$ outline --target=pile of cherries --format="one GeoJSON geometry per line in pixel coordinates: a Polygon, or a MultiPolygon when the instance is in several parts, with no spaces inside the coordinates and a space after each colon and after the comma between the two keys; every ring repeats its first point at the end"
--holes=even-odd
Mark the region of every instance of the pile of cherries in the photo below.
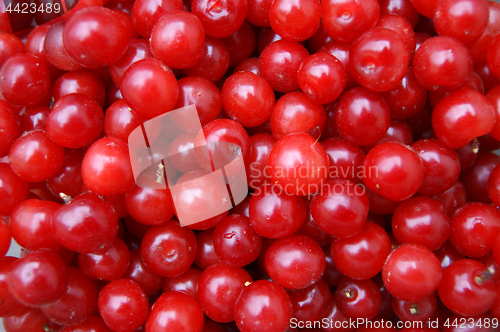
{"type": "MultiPolygon", "coordinates": [[[[397,331],[397,323],[423,322],[422,329],[404,324],[403,332],[462,331],[496,331],[500,312],[500,157],[491,151],[500,149],[500,3],[483,0],[88,0],[64,2],[70,11],[63,16],[43,11],[48,1],[35,0],[37,13],[0,12],[0,193],[0,317],[7,332],[133,332],[171,332],[397,331]],[[129,157],[128,136],[139,125],[171,110],[195,104],[207,142],[228,142],[244,160],[250,193],[240,204],[218,216],[185,227],[178,221],[170,190],[137,187],[129,157]],[[6,256],[13,238],[22,247],[21,258],[6,256]],[[392,322],[392,326],[349,324],[359,319],[392,322]]],[[[196,176],[202,167],[191,154],[197,132],[179,135],[168,147],[175,169],[196,176]]],[[[201,197],[184,197],[183,208],[195,211],[207,202],[201,197]]]]}

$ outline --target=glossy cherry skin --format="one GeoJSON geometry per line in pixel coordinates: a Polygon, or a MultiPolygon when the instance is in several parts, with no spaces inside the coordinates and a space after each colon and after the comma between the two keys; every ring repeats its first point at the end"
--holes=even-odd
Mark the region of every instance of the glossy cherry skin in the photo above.
{"type": "Polygon", "coordinates": [[[287,0],[279,0],[277,1],[273,1],[269,13],[269,19],[271,27],[275,32],[287,40],[298,41],[309,39],[315,33],[319,26],[320,20],[320,2],[313,0],[304,1],[292,6],[287,0]],[[297,22],[301,22],[301,24],[297,24],[297,22]]]}
{"type": "Polygon", "coordinates": [[[84,155],[83,151],[76,149],[74,150],[66,149],[65,152],[63,165],[61,167],[54,175],[47,180],[48,189],[57,197],[64,197],[62,194],[72,197],[78,196],[82,191],[83,181],[81,173],[81,166],[84,155]]]}
{"type": "Polygon", "coordinates": [[[339,238],[343,238],[351,236],[357,233],[364,226],[369,209],[369,203],[368,198],[362,187],[361,187],[350,181],[337,179],[328,181],[311,200],[310,211],[317,225],[324,231],[331,235],[339,238]]]}
{"type": "Polygon", "coordinates": [[[370,90],[379,92],[388,91],[396,87],[406,74],[410,55],[409,51],[400,35],[396,32],[388,29],[380,28],[376,28],[364,33],[351,46],[350,51],[349,70],[356,81],[364,87],[370,90]]]}
{"type": "Polygon", "coordinates": [[[460,179],[466,188],[469,199],[478,202],[490,204],[491,200],[488,194],[488,183],[493,170],[500,162],[499,156],[490,152],[479,152],[475,163],[468,169],[462,173],[460,179]]]}
{"type": "Polygon", "coordinates": [[[79,93],[72,93],[59,98],[54,105],[47,119],[47,132],[52,139],[58,144],[64,147],[76,149],[89,145],[97,139],[103,130],[104,114],[101,107],[87,95],[79,93]]]}
{"type": "Polygon", "coordinates": [[[54,142],[45,132],[39,131],[33,131],[21,137],[13,144],[9,153],[9,162],[12,169],[19,177],[25,181],[32,182],[39,182],[45,180],[55,174],[63,164],[64,158],[64,151],[62,147],[54,142]]]}
{"type": "Polygon", "coordinates": [[[485,271],[487,271],[484,265],[476,261],[468,259],[462,259],[453,263],[443,271],[443,278],[438,288],[438,293],[441,300],[449,309],[456,313],[461,315],[472,316],[481,314],[485,312],[492,306],[496,299],[495,286],[492,279],[485,278],[485,271]]]}
{"type": "Polygon", "coordinates": [[[126,70],[134,63],[140,60],[149,58],[153,58],[149,43],[143,39],[132,39],[129,44],[126,52],[121,58],[111,65],[109,67],[110,72],[113,82],[118,86],[120,86],[121,80],[126,70]]]}
{"type": "Polygon", "coordinates": [[[168,189],[155,189],[141,188],[136,185],[125,195],[125,205],[129,214],[136,220],[144,224],[151,225],[157,225],[165,223],[172,218],[174,214],[173,205],[171,194],[168,189]]]}
{"type": "Polygon", "coordinates": [[[83,67],[75,61],[68,53],[64,47],[63,38],[65,23],[64,21],[54,23],[47,32],[44,41],[44,52],[47,60],[50,64],[59,69],[64,70],[70,71],[77,70],[83,67]]]}
{"type": "Polygon", "coordinates": [[[328,287],[328,284],[321,278],[315,283],[305,288],[294,290],[289,289],[287,292],[292,304],[293,316],[300,321],[310,321],[319,320],[327,310],[330,304],[332,295],[328,287]]]}
{"type": "Polygon", "coordinates": [[[324,53],[310,55],[302,62],[297,75],[298,84],[303,92],[314,101],[320,104],[326,104],[332,102],[338,98],[344,90],[346,83],[346,76],[345,69],[341,61],[332,55],[324,53]]]}
{"type": "Polygon", "coordinates": [[[202,58],[196,65],[184,69],[184,73],[188,76],[199,76],[205,78],[210,81],[215,83],[221,79],[227,71],[230,64],[230,54],[227,46],[219,39],[209,37],[205,37],[205,42],[204,42],[202,58]]]}
{"type": "Polygon", "coordinates": [[[270,177],[267,168],[268,161],[270,152],[277,141],[273,136],[269,134],[262,133],[250,136],[250,140],[251,150],[248,165],[246,170],[247,174],[247,183],[250,188],[256,189],[262,185],[266,180],[270,181],[270,177]]]}
{"type": "Polygon", "coordinates": [[[225,81],[221,91],[222,101],[222,105],[227,115],[245,127],[254,127],[262,124],[268,120],[275,104],[275,99],[274,92],[269,83],[261,77],[251,72],[244,71],[242,72],[237,72],[232,75],[225,81]]]}
{"type": "Polygon", "coordinates": [[[196,266],[202,270],[204,270],[210,266],[216,264],[220,262],[215,252],[213,242],[213,235],[215,228],[202,231],[197,234],[197,252],[194,263],[196,266]]]}
{"type": "Polygon", "coordinates": [[[120,86],[120,90],[125,100],[135,112],[145,119],[149,119],[167,112],[171,111],[177,102],[178,94],[178,87],[176,79],[171,70],[159,61],[154,59],[143,59],[131,65],[124,74],[120,86]]]}
{"type": "Polygon", "coordinates": [[[378,19],[380,11],[377,1],[373,0],[368,1],[350,0],[329,0],[321,3],[321,7],[322,21],[325,29],[334,40],[347,43],[351,43],[364,32],[372,28],[376,23],[378,19]]]}
{"type": "Polygon", "coordinates": [[[201,275],[198,281],[198,286],[197,297],[200,305],[207,316],[216,322],[225,323],[233,321],[235,317],[235,311],[234,313],[235,304],[242,291],[253,281],[250,275],[243,268],[237,267],[233,267],[223,264],[215,264],[206,269],[201,275]]]}
{"type": "Polygon", "coordinates": [[[134,2],[132,10],[132,19],[135,30],[144,38],[149,39],[152,31],[155,24],[164,14],[173,12],[183,10],[183,2],[180,0],[139,0],[134,2]]]}
{"type": "Polygon", "coordinates": [[[275,105],[270,118],[271,130],[275,138],[279,139],[286,135],[294,133],[305,133],[315,138],[319,138],[325,126],[326,116],[324,109],[320,104],[311,100],[305,93],[299,92],[291,92],[281,97],[275,105]]]}
{"type": "Polygon", "coordinates": [[[107,137],[115,137],[127,142],[130,134],[134,129],[141,125],[144,121],[136,112],[131,109],[125,101],[122,99],[111,104],[106,111],[104,118],[104,132],[107,137]]]}
{"type": "Polygon", "coordinates": [[[126,52],[130,37],[127,27],[118,14],[109,9],[101,7],[89,7],[74,13],[66,23],[63,34],[64,47],[70,56],[82,66],[90,68],[98,68],[104,66],[108,66],[115,62],[126,52]],[[103,25],[108,28],[102,29],[103,25]],[[101,46],[106,44],[106,48],[101,46]]]}
{"type": "Polygon", "coordinates": [[[54,91],[53,91],[55,100],[57,101],[63,96],[74,93],[78,93],[86,95],[95,101],[101,108],[105,101],[106,93],[104,85],[97,75],[93,74],[90,70],[83,69],[65,73],[58,78],[54,84],[54,91]]]}
{"type": "Polygon", "coordinates": [[[18,177],[12,170],[9,164],[4,163],[0,163],[0,215],[5,216],[10,216],[12,212],[16,206],[27,198],[29,190],[29,184],[18,177]]]}
{"type": "Polygon", "coordinates": [[[9,226],[4,219],[0,217],[0,259],[4,257],[8,252],[10,247],[12,238],[11,233],[10,227],[9,226]]]}
{"type": "Polygon", "coordinates": [[[110,281],[115,280],[123,276],[128,267],[130,259],[129,251],[125,243],[118,238],[115,238],[109,247],[93,254],[79,254],[78,259],[80,269],[89,279],[100,279],[110,281]]]}
{"type": "Polygon", "coordinates": [[[331,250],[331,256],[336,268],[343,274],[354,279],[368,279],[373,277],[381,271],[385,261],[391,250],[391,245],[389,237],[385,231],[379,226],[368,221],[362,229],[353,236],[332,241],[331,250]]]}
{"type": "Polygon", "coordinates": [[[465,44],[469,44],[479,39],[486,28],[488,23],[488,7],[487,2],[475,0],[443,0],[436,2],[435,11],[433,21],[436,32],[441,36],[445,35],[455,38],[465,44]]]}
{"type": "Polygon", "coordinates": [[[168,292],[161,295],[156,301],[146,322],[145,331],[150,332],[186,332],[190,331],[195,332],[202,332],[204,317],[202,309],[196,300],[185,294],[177,292],[168,292]]]}
{"type": "Polygon", "coordinates": [[[11,34],[4,32],[0,32],[0,43],[1,47],[0,56],[0,67],[11,57],[17,54],[25,53],[25,46],[21,40],[17,37],[11,34]]]}
{"type": "Polygon", "coordinates": [[[307,236],[294,234],[290,236],[276,240],[268,249],[266,253],[265,260],[266,271],[272,279],[278,284],[287,289],[300,289],[309,286],[317,281],[323,273],[325,268],[325,256],[320,246],[313,240],[307,236]]]}
{"type": "Polygon", "coordinates": [[[489,197],[493,203],[494,204],[498,206],[500,205],[500,167],[496,167],[492,170],[488,179],[487,186],[487,192],[489,197]]]}
{"type": "Polygon", "coordinates": [[[92,316],[97,309],[98,289],[94,282],[88,279],[81,273],[79,269],[67,267],[68,283],[64,293],[57,301],[45,306],[41,308],[43,313],[53,322],[62,325],[75,325],[81,323],[92,316]]]}
{"type": "Polygon", "coordinates": [[[21,135],[21,120],[19,116],[17,111],[10,105],[4,101],[0,101],[0,156],[7,156],[12,145],[21,135]]]}
{"type": "Polygon", "coordinates": [[[324,246],[329,245],[332,241],[332,236],[321,229],[317,224],[313,218],[310,212],[310,199],[306,204],[306,218],[304,222],[300,228],[296,233],[296,234],[308,236],[318,243],[320,246],[324,246]]]}
{"type": "Polygon", "coordinates": [[[485,97],[475,90],[467,89],[463,89],[453,93],[442,99],[434,109],[432,116],[432,125],[434,132],[439,140],[447,146],[455,149],[462,148],[474,138],[485,135],[491,131],[495,123],[495,114],[492,105],[485,97]]]}
{"type": "Polygon", "coordinates": [[[41,306],[52,303],[60,298],[65,291],[68,277],[65,264],[61,257],[56,253],[50,250],[44,249],[39,249],[20,259],[13,263],[10,267],[7,282],[10,291],[16,300],[28,306],[41,306]]]}
{"type": "Polygon", "coordinates": [[[248,11],[247,0],[233,0],[222,3],[212,3],[211,1],[203,0],[194,0],[191,5],[191,12],[199,18],[204,27],[206,35],[215,38],[221,38],[229,36],[238,30],[244,21],[248,11]]]}
{"type": "Polygon", "coordinates": [[[393,251],[385,263],[382,272],[383,281],[388,291],[397,298],[404,301],[418,301],[428,296],[435,291],[442,279],[442,270],[440,262],[434,253],[423,247],[416,245],[409,244],[402,245],[393,251]]]}
{"type": "Polygon", "coordinates": [[[272,4],[272,1],[266,0],[247,0],[248,6],[248,12],[246,20],[252,24],[259,27],[269,27],[270,23],[269,18],[270,8],[272,4]]]}
{"type": "Polygon", "coordinates": [[[297,82],[297,72],[303,60],[309,56],[308,50],[299,43],[285,40],[280,40],[276,42],[269,44],[262,52],[259,58],[259,70],[260,74],[271,86],[273,90],[284,93],[292,92],[298,90],[299,86],[297,82]]]}
{"type": "Polygon", "coordinates": [[[337,285],[334,298],[338,308],[343,314],[350,318],[355,319],[362,318],[371,319],[376,316],[380,309],[382,300],[380,291],[374,282],[370,279],[364,280],[356,280],[345,278],[337,285]]]}
{"type": "Polygon", "coordinates": [[[50,88],[50,76],[48,68],[45,62],[37,56],[29,54],[19,54],[11,57],[5,62],[0,71],[0,88],[1,94],[4,100],[13,105],[24,106],[30,106],[38,104],[46,98],[50,88]]]}
{"type": "Polygon", "coordinates": [[[418,192],[424,195],[434,195],[443,193],[450,188],[457,181],[460,174],[460,165],[457,153],[452,149],[447,147],[437,140],[429,139],[425,140],[420,140],[411,145],[412,149],[420,156],[424,169],[424,178],[418,192]]]}
{"type": "Polygon", "coordinates": [[[61,332],[79,332],[83,331],[88,332],[112,332],[109,328],[100,317],[96,316],[92,316],[83,322],[79,324],[65,327],[61,332]]]}
{"type": "Polygon", "coordinates": [[[265,183],[258,188],[254,193],[250,201],[249,211],[250,219],[253,228],[262,236],[275,239],[287,236],[296,232],[305,220],[306,210],[303,198],[299,196],[289,195],[283,192],[281,186],[269,183],[265,183]]]}
{"type": "Polygon", "coordinates": [[[256,44],[256,38],[254,30],[252,26],[248,22],[244,21],[240,28],[230,36],[220,39],[224,44],[227,48],[229,58],[229,66],[233,67],[236,66],[243,61],[248,58],[254,53],[256,44]]]}
{"type": "MultiPolygon", "coordinates": [[[[334,296],[332,296],[332,300],[326,312],[323,317],[323,319],[327,319],[329,323],[331,321],[335,322],[339,322],[340,326],[344,325],[344,331],[348,332],[355,331],[354,327],[349,328],[349,320],[338,308],[334,296]]],[[[320,330],[323,332],[330,332],[337,331],[334,324],[333,326],[328,326],[320,330]]]]}
{"type": "Polygon", "coordinates": [[[0,317],[6,317],[11,316],[23,310],[25,306],[16,300],[14,296],[11,292],[8,287],[7,281],[10,267],[19,259],[11,256],[5,256],[0,259],[1,264],[0,267],[0,296],[2,299],[2,303],[0,303],[0,317]]]}
{"type": "Polygon", "coordinates": [[[362,88],[354,88],[344,93],[337,102],[335,109],[335,121],[339,131],[343,138],[354,144],[363,146],[375,144],[382,138],[389,128],[390,122],[390,110],[387,103],[381,94],[362,88]]]}
{"type": "Polygon", "coordinates": [[[285,290],[277,284],[267,280],[260,280],[252,283],[244,289],[236,303],[235,308],[235,322],[241,332],[254,332],[261,331],[265,328],[270,332],[279,332],[283,331],[289,326],[292,313],[292,308],[290,300],[285,290]]]}
{"type": "Polygon", "coordinates": [[[51,323],[47,317],[37,308],[23,308],[25,309],[11,316],[3,318],[3,326],[5,331],[12,332],[21,332],[28,331],[45,332],[45,330],[57,330],[61,328],[61,326],[57,324],[51,323]]]}
{"type": "Polygon", "coordinates": [[[54,202],[35,199],[29,199],[17,205],[11,216],[10,223],[10,227],[13,237],[20,246],[29,250],[34,250],[42,248],[52,249],[56,251],[61,249],[61,245],[56,241],[52,230],[52,219],[55,211],[61,206],[54,202]]]}
{"type": "Polygon", "coordinates": [[[148,268],[144,264],[143,259],[142,261],[140,250],[136,249],[134,250],[130,250],[130,261],[126,270],[122,277],[124,279],[129,279],[136,282],[141,288],[147,296],[151,296],[161,290],[164,278],[154,273],[148,268]]]}
{"type": "Polygon", "coordinates": [[[183,12],[179,11],[163,15],[153,28],[150,40],[151,50],[154,56],[170,67],[180,69],[192,67],[201,61],[203,55],[204,35],[204,29],[200,20],[194,15],[188,12],[183,12]]]}
{"type": "Polygon", "coordinates": [[[409,243],[421,245],[433,251],[441,247],[445,243],[449,236],[451,231],[451,223],[447,215],[442,208],[442,202],[426,197],[412,197],[399,205],[393,215],[392,220],[392,227],[393,233],[397,240],[402,244],[409,243]]]}
{"type": "Polygon", "coordinates": [[[436,90],[439,86],[456,87],[463,85],[468,81],[472,74],[472,59],[468,51],[465,46],[455,39],[447,36],[440,36],[428,39],[419,47],[415,54],[413,65],[414,72],[418,82],[425,88],[429,90],[436,90]]]}
{"type": "Polygon", "coordinates": [[[361,181],[360,171],[362,162],[364,158],[365,154],[362,149],[358,146],[340,138],[329,138],[321,143],[325,150],[329,158],[329,170],[328,179],[345,179],[357,183],[361,181]]]}
{"type": "Polygon", "coordinates": [[[154,273],[166,277],[174,277],[180,275],[190,267],[194,260],[197,248],[196,242],[196,238],[192,230],[180,226],[178,221],[172,220],[163,225],[152,227],[145,235],[141,244],[141,256],[145,265],[154,273]]]}
{"type": "Polygon", "coordinates": [[[393,142],[386,142],[374,147],[366,156],[363,162],[364,171],[363,178],[363,182],[372,190],[391,200],[398,201],[402,201],[412,196],[419,188],[424,176],[424,169],[420,157],[410,148],[401,144],[393,142]]]}
{"type": "Polygon", "coordinates": [[[436,310],[437,305],[436,300],[436,296],[433,292],[432,294],[425,298],[419,301],[402,301],[396,298],[392,298],[392,305],[395,313],[401,320],[408,321],[422,321],[424,322],[431,318],[436,310]]]}
{"type": "Polygon", "coordinates": [[[91,193],[85,193],[76,197],[68,204],[60,207],[54,214],[52,224],[53,231],[58,242],[67,248],[74,251],[82,253],[93,253],[108,247],[116,236],[118,228],[118,221],[115,213],[110,204],[100,198],[97,194],[91,193]]]}
{"type": "Polygon", "coordinates": [[[495,208],[484,203],[472,202],[468,203],[455,213],[452,218],[452,227],[449,241],[455,248],[459,252],[469,257],[480,257],[491,251],[497,235],[500,231],[500,212],[495,208]]]}
{"type": "Polygon", "coordinates": [[[252,228],[249,217],[233,214],[223,219],[215,228],[213,236],[214,250],[221,263],[227,264],[233,266],[242,267],[247,265],[256,260],[260,253],[262,245],[262,237],[252,228]]]}
{"type": "Polygon", "coordinates": [[[221,93],[214,84],[205,78],[197,76],[188,76],[178,80],[179,94],[175,109],[194,104],[196,108],[202,126],[204,126],[218,117],[221,111],[222,105],[222,100],[221,93]]]}
{"type": "Polygon", "coordinates": [[[319,191],[327,178],[328,170],[328,156],[323,148],[312,136],[302,133],[296,133],[282,137],[275,145],[270,154],[268,163],[269,171],[272,181],[281,185],[285,193],[295,195],[305,196],[319,191]]]}
{"type": "Polygon", "coordinates": [[[100,293],[98,299],[98,310],[106,325],[114,331],[121,332],[130,332],[134,331],[144,323],[149,313],[149,306],[147,298],[143,291],[138,284],[131,280],[125,279],[118,279],[107,284],[100,293]]]}
{"type": "Polygon", "coordinates": [[[86,153],[82,163],[82,174],[83,180],[90,190],[100,195],[121,194],[128,192],[134,184],[134,179],[131,166],[127,144],[117,138],[106,137],[100,139],[93,143],[86,153]]]}

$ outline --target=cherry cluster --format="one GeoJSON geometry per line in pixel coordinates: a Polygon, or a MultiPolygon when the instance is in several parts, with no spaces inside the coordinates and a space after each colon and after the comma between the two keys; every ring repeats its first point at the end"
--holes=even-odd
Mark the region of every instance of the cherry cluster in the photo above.
{"type": "MultiPolygon", "coordinates": [[[[392,331],[415,332],[451,331],[488,332],[498,329],[500,315],[500,156],[491,152],[500,149],[500,3],[481,0],[82,0],[65,2],[68,13],[0,13],[0,317],[7,332],[133,332],[177,332],[392,331]],[[171,190],[146,188],[136,184],[129,153],[129,134],[148,120],[187,105],[195,105],[207,143],[227,142],[245,163],[249,194],[241,203],[220,215],[186,226],[179,222],[171,190]],[[21,258],[6,256],[13,238],[22,247],[21,258]],[[352,326],[352,320],[395,323],[352,326]]],[[[172,129],[157,127],[150,137],[168,150],[172,168],[194,178],[205,172],[192,152],[201,133],[187,131],[170,142],[155,140],[160,132],[172,129]]],[[[208,202],[192,188],[183,194],[183,209],[197,211],[208,202]]]]}

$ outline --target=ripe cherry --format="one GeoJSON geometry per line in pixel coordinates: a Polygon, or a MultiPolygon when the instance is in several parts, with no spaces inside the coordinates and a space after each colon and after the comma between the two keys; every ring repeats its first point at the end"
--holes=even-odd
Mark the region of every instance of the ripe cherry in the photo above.
{"type": "Polygon", "coordinates": [[[191,12],[199,18],[203,25],[207,36],[215,38],[221,38],[230,36],[240,28],[244,21],[248,11],[247,0],[233,0],[225,2],[218,2],[214,4],[213,2],[206,0],[194,0],[191,5],[191,12]]]}
{"type": "Polygon", "coordinates": [[[450,310],[460,315],[473,316],[481,314],[485,312],[492,306],[495,301],[496,297],[494,282],[485,266],[476,261],[468,259],[462,259],[453,263],[443,271],[443,277],[438,289],[438,293],[441,300],[450,310]]]}
{"type": "Polygon", "coordinates": [[[337,285],[334,298],[338,309],[346,316],[353,319],[363,318],[370,319],[376,316],[380,309],[382,300],[380,291],[374,282],[370,279],[362,280],[356,280],[345,278],[337,285]]]}
{"type": "Polygon", "coordinates": [[[404,145],[393,142],[385,142],[374,147],[366,156],[363,162],[364,173],[363,176],[363,182],[372,190],[388,199],[396,201],[402,201],[412,196],[419,188],[423,180],[424,170],[420,157],[410,148],[404,145]]]}
{"type": "Polygon", "coordinates": [[[115,238],[109,247],[92,254],[79,254],[78,259],[80,269],[89,279],[98,279],[110,281],[115,280],[123,276],[127,269],[129,264],[130,258],[129,250],[124,242],[118,238],[115,238]]]}
{"type": "Polygon", "coordinates": [[[309,0],[301,2],[293,7],[288,0],[278,0],[272,2],[269,14],[269,19],[271,27],[275,32],[287,40],[296,41],[300,41],[308,39],[317,31],[320,21],[320,3],[314,0],[309,0]],[[297,22],[301,22],[301,24],[297,24],[297,22]]]}
{"type": "Polygon", "coordinates": [[[407,244],[399,247],[393,251],[385,263],[382,271],[382,275],[384,283],[390,293],[397,298],[404,301],[418,301],[428,296],[436,290],[442,279],[442,270],[441,265],[436,255],[427,249],[417,245],[407,244]]]}

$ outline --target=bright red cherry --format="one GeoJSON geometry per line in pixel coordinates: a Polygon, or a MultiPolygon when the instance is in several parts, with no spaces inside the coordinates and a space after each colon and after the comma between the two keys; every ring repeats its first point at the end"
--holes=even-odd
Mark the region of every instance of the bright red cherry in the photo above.
{"type": "Polygon", "coordinates": [[[488,134],[492,130],[496,120],[495,113],[491,104],[485,96],[475,90],[467,89],[462,89],[452,93],[441,100],[435,108],[432,114],[432,125],[434,132],[439,140],[445,145],[454,149],[462,148],[474,138],[488,134]]]}
{"type": "Polygon", "coordinates": [[[183,331],[202,332],[203,328],[204,317],[202,309],[196,300],[185,294],[173,291],[164,293],[157,299],[145,324],[145,331],[150,332],[176,332],[183,331]]]}
{"type": "Polygon", "coordinates": [[[115,238],[109,247],[92,254],[79,254],[78,259],[79,266],[82,272],[90,279],[97,279],[110,281],[115,280],[123,276],[127,269],[129,264],[130,258],[129,250],[124,242],[118,238],[115,238]]]}
{"type": "Polygon", "coordinates": [[[18,115],[18,111],[15,110],[11,105],[4,101],[0,101],[0,156],[7,156],[12,145],[21,135],[22,131],[21,123],[21,119],[18,115]]]}
{"type": "Polygon", "coordinates": [[[404,301],[418,301],[428,296],[436,290],[442,279],[442,268],[439,260],[434,253],[423,247],[416,245],[409,244],[403,245],[394,250],[386,261],[382,270],[382,275],[385,286],[390,293],[397,298],[404,301]]]}
{"type": "Polygon", "coordinates": [[[403,244],[409,243],[423,246],[433,251],[444,245],[450,234],[451,230],[451,223],[448,216],[442,209],[442,202],[426,197],[413,197],[402,202],[396,209],[393,215],[391,224],[394,235],[399,242],[403,244]]]}
{"type": "Polygon", "coordinates": [[[123,194],[129,191],[134,184],[134,179],[129,154],[128,144],[117,138],[106,137],[100,139],[93,143],[86,153],[82,163],[82,174],[83,180],[90,190],[100,195],[123,194]]]}
{"type": "Polygon", "coordinates": [[[268,120],[275,104],[275,99],[274,92],[268,82],[261,77],[251,72],[244,71],[242,72],[237,72],[232,75],[225,81],[221,91],[222,101],[222,105],[227,115],[238,122],[245,127],[254,127],[262,124],[268,120]]]}
{"type": "Polygon", "coordinates": [[[97,194],[91,193],[85,193],[76,197],[68,204],[60,207],[54,214],[52,224],[53,231],[58,242],[67,248],[74,251],[84,253],[93,253],[108,247],[116,236],[118,229],[118,221],[115,213],[111,205],[102,199],[97,194]]]}
{"type": "Polygon", "coordinates": [[[284,39],[294,41],[300,41],[308,39],[313,36],[319,27],[320,19],[320,2],[313,0],[307,0],[292,4],[287,0],[277,0],[272,2],[269,14],[269,20],[272,29],[284,39]],[[300,25],[296,23],[300,21],[300,25]]]}
{"type": "Polygon", "coordinates": [[[354,144],[363,146],[375,144],[382,139],[389,128],[390,124],[390,108],[382,95],[364,88],[358,87],[349,90],[343,94],[337,102],[335,108],[335,122],[339,131],[343,138],[354,144]]]}
{"type": "Polygon", "coordinates": [[[321,11],[322,21],[325,29],[334,40],[347,43],[351,43],[364,32],[372,28],[376,23],[379,17],[380,10],[378,2],[375,0],[362,1],[358,0],[328,0],[321,3],[321,11]]]}
{"type": "Polygon", "coordinates": [[[203,25],[197,17],[189,12],[179,11],[167,14],[161,17],[154,27],[150,38],[151,50],[154,56],[170,67],[179,69],[188,68],[194,66],[201,61],[203,54],[203,48],[205,37],[203,25]]]}
{"type": "Polygon", "coordinates": [[[39,182],[47,179],[55,174],[63,164],[64,160],[64,149],[53,141],[45,132],[39,131],[33,131],[19,138],[11,147],[9,155],[9,162],[12,169],[22,180],[30,182],[39,182]]]}
{"type": "Polygon", "coordinates": [[[39,249],[16,261],[10,267],[7,282],[9,288],[16,300],[28,306],[43,306],[57,301],[65,293],[68,276],[65,263],[57,253],[47,249],[39,249]]]}
{"type": "Polygon", "coordinates": [[[221,38],[230,36],[240,28],[244,21],[248,11],[248,5],[246,0],[233,0],[222,2],[215,2],[207,0],[194,0],[191,5],[191,12],[199,18],[203,25],[206,35],[215,38],[221,38]]]}
{"type": "Polygon", "coordinates": [[[380,92],[392,90],[399,84],[404,77],[406,73],[410,56],[410,52],[403,39],[397,32],[383,28],[376,28],[362,34],[352,45],[350,49],[349,70],[356,81],[364,87],[370,90],[380,92]]]}
{"type": "Polygon", "coordinates": [[[290,320],[292,313],[292,306],[289,298],[285,290],[280,286],[272,281],[264,280],[260,280],[252,283],[244,289],[236,303],[235,308],[235,322],[241,332],[255,332],[262,331],[263,328],[270,332],[281,332],[290,326],[290,320]]]}
{"type": "Polygon", "coordinates": [[[328,172],[328,157],[322,146],[312,137],[303,133],[290,134],[280,139],[274,146],[270,154],[268,163],[269,169],[269,173],[273,181],[280,184],[286,194],[305,196],[318,192],[327,178],[328,172]]]}
{"type": "Polygon", "coordinates": [[[176,104],[179,92],[177,82],[171,70],[158,60],[152,59],[143,59],[131,65],[124,74],[120,86],[120,90],[125,100],[135,112],[145,119],[150,119],[172,110],[176,104]]]}
{"type": "Polygon", "coordinates": [[[131,280],[125,279],[118,279],[107,284],[101,291],[98,298],[98,307],[99,313],[108,327],[114,331],[119,332],[130,332],[134,331],[144,323],[149,313],[149,304],[146,296],[138,284],[131,280]]]}
{"type": "Polygon", "coordinates": [[[313,240],[307,236],[294,234],[290,236],[276,240],[268,249],[266,253],[265,260],[266,271],[273,281],[287,289],[300,289],[309,286],[317,281],[323,273],[325,268],[325,256],[320,246],[313,240]]]}
{"type": "Polygon", "coordinates": [[[484,203],[472,202],[465,205],[452,216],[452,227],[449,241],[460,253],[470,257],[481,257],[488,253],[492,248],[496,238],[500,231],[500,212],[495,208],[484,203]]]}
{"type": "Polygon", "coordinates": [[[356,280],[345,278],[338,283],[334,296],[337,307],[344,315],[352,319],[356,319],[360,318],[371,319],[375,317],[380,310],[382,300],[380,291],[376,284],[371,279],[361,280],[356,280]]]}
{"type": "Polygon", "coordinates": [[[59,98],[54,105],[47,119],[47,132],[52,139],[58,144],[64,147],[76,149],[89,145],[97,139],[103,130],[104,116],[102,108],[93,100],[89,96],[79,93],[72,93],[59,98]]]}
{"type": "Polygon", "coordinates": [[[379,226],[368,221],[362,229],[353,236],[332,241],[331,250],[331,256],[336,268],[343,274],[354,279],[368,279],[373,277],[381,271],[385,261],[391,250],[391,243],[389,237],[385,231],[379,226]]]}
{"type": "Polygon", "coordinates": [[[338,98],[344,90],[346,83],[346,76],[345,69],[341,61],[332,55],[326,53],[312,54],[301,63],[297,76],[297,80],[301,90],[310,98],[314,101],[320,104],[326,104],[332,102],[338,98]]]}
{"type": "Polygon", "coordinates": [[[69,55],[82,66],[90,68],[97,68],[110,65],[117,61],[127,50],[130,37],[127,27],[119,15],[110,9],[96,6],[83,9],[73,14],[66,23],[63,36],[64,46],[69,55]]]}
{"type": "Polygon", "coordinates": [[[433,20],[434,26],[438,34],[453,37],[465,44],[469,44],[479,39],[486,28],[488,23],[489,9],[486,1],[480,0],[438,0],[436,4],[433,20]]]}
{"type": "Polygon", "coordinates": [[[348,180],[335,179],[327,182],[311,200],[310,211],[317,225],[324,231],[333,236],[340,238],[345,238],[353,235],[362,229],[369,211],[369,203],[368,198],[363,188],[348,180]]]}
{"type": "Polygon", "coordinates": [[[425,88],[429,90],[436,90],[439,86],[452,87],[458,87],[466,83],[470,78],[472,74],[472,59],[466,47],[456,39],[446,36],[440,36],[428,39],[419,47],[414,56],[413,65],[414,72],[418,82],[425,88]]]}
{"type": "Polygon", "coordinates": [[[450,310],[460,315],[473,316],[481,314],[485,312],[492,306],[496,299],[495,286],[488,269],[482,264],[476,261],[468,259],[462,259],[453,263],[443,271],[443,277],[438,289],[438,293],[441,300],[450,310]]]}
{"type": "Polygon", "coordinates": [[[423,180],[424,174],[424,169],[420,158],[410,147],[394,142],[384,142],[374,147],[366,156],[363,162],[364,173],[363,176],[363,182],[372,190],[388,199],[396,201],[402,201],[410,197],[417,192],[423,180]]]}
{"type": "Polygon", "coordinates": [[[29,184],[21,179],[16,175],[8,164],[4,163],[0,163],[0,215],[5,216],[10,216],[12,212],[16,207],[16,206],[27,198],[29,190],[29,184]]]}

